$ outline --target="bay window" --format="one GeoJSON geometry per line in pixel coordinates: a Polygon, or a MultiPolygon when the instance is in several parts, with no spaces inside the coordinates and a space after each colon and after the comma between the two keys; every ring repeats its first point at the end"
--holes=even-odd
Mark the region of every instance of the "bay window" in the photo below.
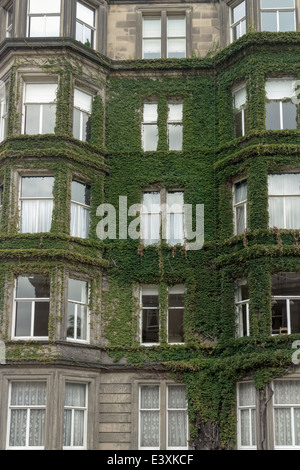
{"type": "Polygon", "coordinates": [[[54,133],[56,120],[56,103],[57,83],[25,83],[24,92],[24,121],[23,132],[26,134],[45,134],[54,133]]]}
{"type": "Polygon", "coordinates": [[[251,382],[243,382],[238,384],[237,396],[238,424],[238,448],[241,450],[256,450],[256,390],[254,386],[251,382]]]}
{"type": "Polygon", "coordinates": [[[15,450],[43,450],[45,441],[46,396],[46,382],[17,381],[10,384],[9,399],[9,412],[8,437],[7,448],[15,450]]]}
{"type": "Polygon", "coordinates": [[[243,180],[238,182],[233,185],[233,199],[234,221],[234,231],[235,235],[243,233],[247,228],[247,180],[243,180]]]}
{"type": "Polygon", "coordinates": [[[51,2],[44,0],[28,0],[28,37],[56,37],[60,36],[60,20],[61,4],[61,0],[51,0],[51,2]]]}
{"type": "Polygon", "coordinates": [[[272,276],[272,335],[283,334],[287,334],[300,333],[300,291],[299,287],[300,277],[300,273],[277,273],[272,276]]]}
{"type": "Polygon", "coordinates": [[[237,138],[245,135],[246,108],[246,87],[242,86],[234,91],[233,94],[234,121],[235,138],[237,138]]]}
{"type": "Polygon", "coordinates": [[[48,276],[38,275],[34,275],[30,276],[19,276],[16,280],[15,291],[14,308],[13,337],[25,339],[46,339],[48,336],[48,328],[50,297],[50,282],[48,276]]]}
{"type": "Polygon", "coordinates": [[[89,185],[73,180],[71,186],[71,218],[70,235],[76,237],[84,238],[88,238],[89,234],[90,216],[90,201],[91,197],[90,190],[91,189],[89,185]]]}
{"type": "Polygon", "coordinates": [[[295,0],[261,0],[261,30],[264,31],[282,32],[291,31],[295,31],[296,29],[295,4],[295,0]]]}
{"type": "Polygon", "coordinates": [[[168,146],[169,150],[173,150],[182,151],[182,144],[183,134],[182,136],[183,128],[182,122],[183,114],[183,103],[168,103],[168,120],[167,124],[168,134],[168,146]]]}
{"type": "Polygon", "coordinates": [[[20,201],[20,233],[32,233],[49,232],[51,227],[53,206],[53,192],[54,178],[50,176],[21,176],[20,201]]]}
{"type": "Polygon", "coordinates": [[[249,306],[249,292],[248,285],[246,280],[242,280],[237,282],[236,302],[237,320],[237,336],[239,337],[250,336],[250,329],[249,306]]]}
{"type": "Polygon", "coordinates": [[[88,137],[88,127],[90,119],[92,108],[92,97],[91,95],[76,88],[75,87],[74,94],[74,98],[73,121],[73,132],[74,138],[78,139],[82,141],[86,141],[88,137]]]}
{"type": "Polygon", "coordinates": [[[86,449],[87,431],[87,385],[82,383],[72,383],[66,382],[65,387],[64,417],[63,440],[63,449],[67,450],[82,450],[86,449]]]}
{"type": "Polygon", "coordinates": [[[266,83],[266,120],[265,122],[267,130],[297,129],[297,105],[292,101],[295,96],[295,80],[289,78],[285,79],[268,79],[266,83]]]}
{"type": "Polygon", "coordinates": [[[76,279],[70,278],[68,280],[68,307],[67,330],[67,338],[72,340],[79,341],[88,341],[88,305],[89,287],[88,282],[76,279]]]}
{"type": "Polygon", "coordinates": [[[240,2],[234,6],[230,9],[230,28],[231,42],[232,42],[238,39],[245,34],[246,34],[246,2],[245,0],[240,2]]]}
{"type": "Polygon", "coordinates": [[[156,385],[140,385],[139,390],[139,450],[146,450],[172,449],[180,450],[188,449],[188,430],[187,407],[185,387],[174,385],[156,385]],[[163,421],[166,421],[166,432],[161,424],[163,421]],[[166,403],[166,407],[162,406],[162,403],[166,403]]]}
{"type": "Polygon", "coordinates": [[[86,45],[93,48],[95,47],[95,36],[96,32],[95,25],[95,10],[92,8],[86,5],[81,2],[77,1],[76,4],[76,39],[86,45]]]}
{"type": "Polygon", "coordinates": [[[300,173],[289,173],[285,174],[274,174],[268,176],[269,213],[269,227],[276,227],[282,229],[300,229],[300,173]]]}

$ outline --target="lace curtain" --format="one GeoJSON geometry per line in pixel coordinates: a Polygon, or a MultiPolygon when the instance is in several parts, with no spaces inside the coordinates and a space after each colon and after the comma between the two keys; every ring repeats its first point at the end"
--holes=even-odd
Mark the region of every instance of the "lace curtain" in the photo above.
{"type": "Polygon", "coordinates": [[[255,388],[252,383],[240,383],[239,386],[239,407],[243,407],[243,409],[240,409],[240,420],[241,442],[241,446],[256,446],[256,410],[254,409],[256,401],[255,396],[256,396],[256,392],[255,388]]]}
{"type": "Polygon", "coordinates": [[[64,422],[64,430],[63,437],[64,447],[84,447],[85,431],[85,423],[86,401],[86,384],[77,384],[67,383],[65,389],[65,399],[64,422]]]}
{"type": "Polygon", "coordinates": [[[142,386],[141,389],[141,400],[140,407],[141,405],[140,418],[140,443],[141,447],[159,448],[159,438],[160,430],[159,421],[160,417],[159,404],[159,386],[142,386]]]}
{"type": "Polygon", "coordinates": [[[274,381],[274,402],[275,410],[274,408],[275,445],[280,446],[300,445],[300,384],[298,380],[287,380],[283,381],[274,381]],[[294,421],[294,425],[292,429],[292,419],[294,421]],[[281,407],[276,407],[276,405],[284,405],[281,407]]]}
{"type": "Polygon", "coordinates": [[[178,448],[187,446],[187,413],[186,409],[187,407],[185,389],[184,387],[170,386],[168,389],[168,447],[174,447],[178,448]]]}
{"type": "Polygon", "coordinates": [[[46,389],[46,385],[43,383],[19,382],[21,383],[12,383],[11,390],[11,401],[10,405],[11,411],[9,442],[10,447],[43,447],[44,443],[45,421],[46,389]]]}

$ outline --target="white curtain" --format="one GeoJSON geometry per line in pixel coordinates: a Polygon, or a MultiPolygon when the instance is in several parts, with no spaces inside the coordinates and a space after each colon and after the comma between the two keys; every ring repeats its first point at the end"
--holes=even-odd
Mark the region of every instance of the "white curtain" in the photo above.
{"type": "Polygon", "coordinates": [[[53,200],[23,200],[21,203],[21,233],[30,233],[49,232],[51,227],[53,206],[53,200]]]}
{"type": "Polygon", "coordinates": [[[32,382],[14,382],[11,387],[11,415],[10,426],[9,445],[14,447],[19,446],[42,447],[44,444],[45,418],[46,392],[46,387],[44,383],[32,382]],[[29,434],[27,436],[27,426],[29,434]],[[37,406],[42,408],[36,408],[37,406]]]}
{"type": "Polygon", "coordinates": [[[146,245],[159,242],[160,236],[160,194],[157,192],[151,192],[147,193],[144,193],[143,200],[142,229],[144,242],[146,245]]]}
{"type": "Polygon", "coordinates": [[[64,422],[64,446],[67,447],[73,446],[80,447],[84,446],[85,413],[86,403],[86,384],[77,384],[67,383],[65,389],[65,399],[64,422]]]}
{"type": "Polygon", "coordinates": [[[71,203],[71,223],[70,232],[71,236],[83,238],[88,238],[90,218],[90,210],[76,203],[71,203]]]}
{"type": "Polygon", "coordinates": [[[293,431],[294,433],[294,445],[300,445],[300,409],[296,407],[300,405],[300,380],[279,380],[274,382],[274,405],[290,405],[282,408],[275,408],[274,412],[275,426],[275,445],[280,446],[287,446],[293,444],[293,431]],[[292,429],[292,413],[294,416],[294,429],[292,429]]]}
{"type": "Polygon", "coordinates": [[[141,386],[140,405],[141,410],[140,413],[140,447],[148,447],[155,448],[159,447],[159,436],[160,430],[159,421],[160,417],[159,406],[159,386],[141,386]]]}
{"type": "Polygon", "coordinates": [[[180,386],[169,386],[168,389],[168,447],[187,447],[187,415],[186,406],[187,408],[186,399],[185,388],[180,386]]]}
{"type": "Polygon", "coordinates": [[[167,202],[168,218],[167,223],[168,243],[172,245],[180,243],[180,244],[184,244],[184,219],[183,208],[184,200],[182,192],[168,192],[167,202]]]}

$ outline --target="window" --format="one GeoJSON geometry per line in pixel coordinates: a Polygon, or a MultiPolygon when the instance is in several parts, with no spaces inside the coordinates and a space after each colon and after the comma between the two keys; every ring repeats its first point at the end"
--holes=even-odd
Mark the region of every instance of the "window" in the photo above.
{"type": "Polygon", "coordinates": [[[38,0],[29,0],[28,5],[28,37],[56,37],[60,36],[60,19],[61,1],[59,0],[44,1],[38,0]]]}
{"type": "Polygon", "coordinates": [[[88,139],[90,119],[92,106],[92,96],[78,89],[74,89],[74,99],[73,122],[73,134],[75,138],[85,142],[88,139]]]}
{"type": "Polygon", "coordinates": [[[163,13],[159,16],[143,16],[143,46],[142,57],[145,59],[172,58],[186,58],[186,17],[181,15],[166,15],[163,13]]]}
{"type": "Polygon", "coordinates": [[[143,112],[142,134],[143,148],[144,151],[156,151],[158,142],[158,126],[157,122],[158,118],[158,112],[157,114],[158,104],[156,103],[144,103],[143,112]]]}
{"type": "Polygon", "coordinates": [[[300,229],[300,173],[291,173],[287,174],[276,174],[268,176],[269,209],[269,227],[276,227],[282,229],[300,229]]]}
{"type": "Polygon", "coordinates": [[[6,38],[11,38],[13,34],[13,4],[11,4],[6,10],[6,38]]]}
{"type": "Polygon", "coordinates": [[[295,81],[292,79],[269,79],[266,83],[266,130],[297,129],[297,105],[291,101],[295,94],[295,81]]]}
{"type": "Polygon", "coordinates": [[[142,385],[139,389],[139,449],[143,450],[168,449],[188,449],[188,432],[187,405],[185,391],[185,387],[181,386],[172,385],[165,387],[157,385],[142,385]],[[160,425],[163,420],[167,422],[166,431],[166,435],[163,435],[163,427],[160,425]],[[167,401],[166,412],[162,406],[162,399],[167,401]]]}
{"type": "Polygon", "coordinates": [[[234,216],[235,234],[239,234],[243,233],[247,228],[247,180],[243,180],[238,182],[233,185],[233,202],[234,216]]]}
{"type": "Polygon", "coordinates": [[[300,332],[300,293],[299,289],[300,273],[278,273],[273,275],[272,276],[272,334],[291,334],[300,332]]]}
{"type": "Polygon", "coordinates": [[[295,0],[261,0],[261,27],[262,31],[271,31],[275,32],[296,31],[295,5],[295,0]]]}
{"type": "Polygon", "coordinates": [[[159,243],[161,239],[165,239],[169,245],[184,244],[184,193],[181,191],[170,191],[162,190],[160,191],[146,191],[143,195],[141,219],[142,217],[142,237],[144,245],[150,245],[155,243],[159,243]]]}
{"type": "Polygon", "coordinates": [[[182,150],[182,137],[183,128],[182,123],[183,107],[183,103],[168,103],[168,121],[167,125],[168,131],[168,144],[169,150],[173,150],[180,151],[182,150]]]}
{"type": "Polygon", "coordinates": [[[80,383],[65,383],[64,423],[63,436],[63,448],[66,449],[75,450],[86,449],[87,421],[87,385],[80,383]]]}
{"type": "Polygon", "coordinates": [[[24,91],[24,134],[45,134],[54,133],[56,116],[56,107],[55,100],[56,102],[57,84],[55,83],[26,83],[24,91]]]}
{"type": "Polygon", "coordinates": [[[250,450],[256,450],[256,390],[251,382],[246,382],[244,383],[239,383],[238,386],[237,398],[238,414],[238,445],[239,449],[250,450]]]}
{"type": "Polygon", "coordinates": [[[246,1],[241,1],[235,6],[231,8],[230,13],[230,24],[231,38],[231,42],[232,42],[238,39],[246,33],[246,1]]]}
{"type": "Polygon", "coordinates": [[[67,338],[70,339],[80,341],[88,341],[88,303],[89,289],[88,282],[83,281],[76,279],[69,278],[68,283],[68,309],[67,332],[67,338]]]}
{"type": "MultiPolygon", "coordinates": [[[[157,344],[160,342],[161,322],[161,308],[160,304],[159,291],[157,286],[143,286],[141,290],[141,344],[148,345],[157,344]]],[[[185,288],[181,284],[168,288],[167,322],[167,341],[169,344],[184,343],[184,298],[185,288]]]]}
{"type": "Polygon", "coordinates": [[[50,293],[50,282],[48,277],[41,275],[34,275],[32,276],[20,276],[16,279],[15,294],[15,311],[13,336],[17,338],[35,339],[39,338],[44,339],[48,337],[48,323],[49,315],[50,293]]]}
{"type": "Polygon", "coordinates": [[[76,40],[80,41],[87,46],[94,48],[95,46],[95,36],[96,32],[95,27],[95,10],[82,3],[77,1],[76,12],[76,40]]]}
{"type": "Polygon", "coordinates": [[[90,216],[90,200],[91,196],[90,191],[90,186],[86,184],[73,180],[71,187],[71,223],[70,232],[71,236],[83,238],[88,238],[89,234],[90,216]]]}
{"type": "Polygon", "coordinates": [[[49,232],[51,227],[53,204],[53,192],[54,178],[50,176],[21,176],[20,201],[20,233],[32,233],[49,232]]]}
{"type": "Polygon", "coordinates": [[[246,108],[246,90],[245,86],[233,91],[233,97],[234,117],[234,121],[235,137],[237,138],[245,135],[246,108]]]}
{"type": "Polygon", "coordinates": [[[274,444],[275,450],[279,450],[300,449],[300,384],[299,380],[291,380],[275,380],[273,384],[274,390],[273,400],[274,426],[274,444]]]}
{"type": "Polygon", "coordinates": [[[250,329],[249,306],[249,291],[247,281],[243,280],[237,282],[236,302],[237,318],[237,336],[239,337],[250,336],[250,329]]]}
{"type": "Polygon", "coordinates": [[[5,139],[7,135],[8,125],[8,94],[5,89],[5,87],[1,87],[0,92],[0,142],[1,142],[5,139]]]}
{"type": "Polygon", "coordinates": [[[12,382],[10,385],[8,438],[7,449],[22,450],[26,449],[35,450],[43,450],[44,446],[45,438],[46,399],[46,384],[43,382],[35,382],[24,381],[20,382],[12,382]]]}

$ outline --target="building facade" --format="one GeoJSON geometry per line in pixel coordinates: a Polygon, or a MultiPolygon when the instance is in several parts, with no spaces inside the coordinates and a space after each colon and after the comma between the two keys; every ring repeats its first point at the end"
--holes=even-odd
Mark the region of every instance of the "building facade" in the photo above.
{"type": "Polygon", "coordinates": [[[300,376],[298,352],[300,341],[300,263],[299,259],[300,211],[299,109],[298,102],[300,37],[298,31],[300,0],[197,0],[188,1],[72,0],[0,0],[0,449],[91,450],[241,450],[300,449],[300,376]]]}

